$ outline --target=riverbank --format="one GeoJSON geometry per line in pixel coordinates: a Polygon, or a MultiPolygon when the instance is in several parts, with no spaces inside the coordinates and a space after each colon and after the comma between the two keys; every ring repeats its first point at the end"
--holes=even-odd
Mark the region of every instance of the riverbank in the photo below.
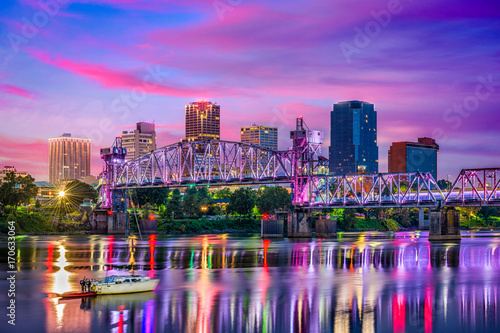
{"type": "MultiPolygon", "coordinates": [[[[194,235],[200,234],[243,233],[260,233],[261,227],[261,219],[240,217],[209,217],[197,219],[157,219],[157,233],[171,235],[189,234],[194,235]]],[[[15,215],[10,214],[0,218],[0,234],[5,236],[8,232],[7,221],[15,221],[16,235],[92,235],[97,233],[89,229],[90,225],[69,220],[56,220],[53,214],[37,212],[19,212],[15,215]]],[[[412,225],[403,228],[397,221],[391,219],[384,220],[382,219],[356,218],[350,227],[346,227],[346,223],[340,218],[337,223],[339,232],[388,231],[407,231],[418,230],[418,226],[412,225]]],[[[462,230],[499,230],[500,226],[496,222],[494,226],[486,226],[481,222],[476,225],[469,220],[461,221],[462,230]]],[[[131,220],[130,229],[131,234],[139,234],[136,223],[131,220]]],[[[313,221],[312,230],[316,229],[313,221]]]]}

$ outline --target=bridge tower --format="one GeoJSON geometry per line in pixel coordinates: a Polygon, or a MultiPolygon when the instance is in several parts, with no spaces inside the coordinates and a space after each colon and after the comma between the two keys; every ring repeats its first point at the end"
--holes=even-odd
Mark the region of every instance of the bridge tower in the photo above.
{"type": "Polygon", "coordinates": [[[100,203],[94,211],[94,220],[95,222],[94,229],[100,232],[104,232],[109,234],[118,233],[126,233],[129,219],[127,209],[128,203],[126,190],[114,188],[114,181],[116,177],[116,167],[125,163],[126,149],[122,147],[122,139],[117,137],[112,147],[101,149],[101,157],[103,160],[103,169],[100,192],[100,203]]]}
{"type": "MultiPolygon", "coordinates": [[[[290,132],[290,137],[293,143],[292,154],[292,208],[296,204],[308,204],[311,200],[311,180],[319,165],[319,157],[321,153],[321,146],[323,142],[323,132],[315,130],[310,130],[304,122],[303,117],[296,118],[296,129],[290,132]]],[[[312,237],[312,227],[311,214],[309,210],[292,209],[291,218],[288,219],[288,237],[312,237]]]]}

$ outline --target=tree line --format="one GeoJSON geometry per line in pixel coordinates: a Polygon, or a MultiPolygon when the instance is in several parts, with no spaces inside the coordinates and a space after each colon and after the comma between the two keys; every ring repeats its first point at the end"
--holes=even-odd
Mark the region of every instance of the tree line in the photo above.
{"type": "Polygon", "coordinates": [[[179,189],[158,188],[148,189],[138,189],[132,190],[130,195],[133,205],[140,208],[155,208],[163,218],[188,218],[199,217],[207,215],[231,215],[244,216],[248,217],[253,215],[272,214],[276,210],[288,210],[291,206],[291,197],[287,189],[280,186],[274,187],[265,187],[258,189],[242,188],[232,191],[228,188],[209,191],[208,187],[188,187],[183,194],[179,189]],[[225,206],[225,210],[221,207],[225,206]]]}

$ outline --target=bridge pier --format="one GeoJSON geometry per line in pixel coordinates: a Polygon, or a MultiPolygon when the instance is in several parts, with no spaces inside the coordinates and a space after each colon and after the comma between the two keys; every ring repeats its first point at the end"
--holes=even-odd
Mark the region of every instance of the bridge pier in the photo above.
{"type": "Polygon", "coordinates": [[[288,238],[312,238],[312,225],[311,218],[312,214],[308,212],[300,211],[294,211],[290,213],[291,217],[288,218],[288,238]]]}
{"type": "Polygon", "coordinates": [[[337,222],[336,220],[328,219],[318,219],[315,223],[315,234],[316,238],[336,238],[337,236],[337,222]]]}
{"type": "Polygon", "coordinates": [[[431,213],[429,208],[426,209],[428,209],[428,215],[426,220],[425,215],[425,210],[426,208],[419,208],[419,229],[422,230],[429,230],[430,226],[430,219],[431,213]]]}
{"type": "Polygon", "coordinates": [[[429,241],[446,241],[450,240],[455,241],[461,241],[460,224],[460,212],[454,208],[442,208],[438,210],[430,212],[430,222],[429,237],[429,241]]]}
{"type": "Polygon", "coordinates": [[[261,238],[265,239],[270,238],[283,238],[284,236],[284,226],[285,220],[282,218],[278,218],[280,217],[279,215],[277,219],[273,219],[261,220],[261,238]]]}
{"type": "Polygon", "coordinates": [[[94,231],[101,234],[126,234],[129,219],[128,212],[112,211],[108,209],[104,208],[96,208],[94,211],[94,231]]]}

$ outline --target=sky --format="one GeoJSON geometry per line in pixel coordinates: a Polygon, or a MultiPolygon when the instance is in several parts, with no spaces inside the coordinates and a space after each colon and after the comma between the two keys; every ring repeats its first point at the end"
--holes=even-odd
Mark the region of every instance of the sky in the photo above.
{"type": "Polygon", "coordinates": [[[279,127],[279,149],[290,147],[289,132],[295,127],[295,118],[302,115],[309,128],[325,131],[323,155],[328,156],[331,110],[334,103],[349,100],[363,100],[374,104],[378,118],[379,172],[387,172],[387,151],[393,141],[414,141],[423,136],[435,138],[440,147],[438,158],[438,179],[454,178],[462,168],[500,167],[500,2],[496,0],[418,0],[275,0],[149,0],[145,1],[119,0],[1,0],[0,8],[0,165],[14,165],[18,171],[27,171],[38,180],[48,180],[48,138],[67,133],[92,139],[92,174],[97,175],[103,170],[98,149],[109,146],[123,130],[133,129],[138,121],[155,121],[159,147],[179,141],[184,135],[184,108],[190,101],[209,100],[221,105],[221,140],[240,141],[240,128],[254,123],[279,127]]]}

